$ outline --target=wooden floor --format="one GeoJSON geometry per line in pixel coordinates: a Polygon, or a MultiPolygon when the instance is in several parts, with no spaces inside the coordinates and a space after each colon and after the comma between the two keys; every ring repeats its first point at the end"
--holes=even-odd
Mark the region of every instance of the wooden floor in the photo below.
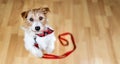
{"type": "MultiPolygon", "coordinates": [[[[120,64],[120,0],[0,0],[0,64],[120,64]],[[31,54],[26,51],[24,47],[23,36],[23,32],[20,28],[22,21],[23,23],[21,16],[20,18],[20,13],[25,10],[27,10],[35,8],[44,7],[42,6],[49,7],[51,11],[48,16],[49,20],[49,23],[55,30],[56,39],[59,34],[66,32],[71,32],[74,36],[76,42],[77,48],[74,53],[73,53],[69,56],[66,58],[58,60],[52,60],[37,58],[35,57],[31,54]]],[[[59,55],[71,49],[72,47],[71,45],[67,47],[64,47],[60,45],[58,40],[57,38],[56,44],[56,48],[54,52],[54,54],[59,55]]]]}

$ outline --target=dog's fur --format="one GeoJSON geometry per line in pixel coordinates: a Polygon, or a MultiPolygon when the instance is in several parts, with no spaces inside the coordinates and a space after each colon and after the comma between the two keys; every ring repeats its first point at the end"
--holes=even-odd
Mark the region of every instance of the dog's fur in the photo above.
{"type": "Polygon", "coordinates": [[[35,34],[39,34],[43,32],[42,31],[46,30],[46,28],[49,28],[53,30],[49,25],[48,27],[47,20],[48,22],[47,17],[47,13],[50,11],[49,8],[45,7],[42,8],[34,9],[22,12],[21,15],[24,21],[25,25],[21,27],[23,28],[21,29],[23,29],[25,34],[24,36],[24,40],[25,44],[24,44],[26,49],[31,52],[31,53],[37,57],[42,57],[44,53],[43,54],[43,50],[47,52],[45,53],[52,53],[55,47],[54,44],[56,39],[54,33],[54,32],[44,37],[40,37],[35,34]],[[34,38],[36,38],[36,42],[38,43],[39,48],[35,47],[34,45],[35,41],[34,38]],[[40,27],[40,30],[36,30],[35,27],[38,26],[40,27]],[[41,18],[42,16],[42,20],[41,18]]]}

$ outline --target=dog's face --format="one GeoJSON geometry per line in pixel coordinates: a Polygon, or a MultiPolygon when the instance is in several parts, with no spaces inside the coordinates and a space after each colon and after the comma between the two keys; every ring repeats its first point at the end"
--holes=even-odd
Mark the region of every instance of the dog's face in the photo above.
{"type": "Polygon", "coordinates": [[[40,33],[45,30],[46,27],[45,27],[47,20],[47,16],[46,16],[49,11],[49,8],[37,8],[39,9],[34,9],[27,11],[25,11],[21,13],[22,17],[25,21],[26,27],[24,27],[36,33],[40,33]]]}

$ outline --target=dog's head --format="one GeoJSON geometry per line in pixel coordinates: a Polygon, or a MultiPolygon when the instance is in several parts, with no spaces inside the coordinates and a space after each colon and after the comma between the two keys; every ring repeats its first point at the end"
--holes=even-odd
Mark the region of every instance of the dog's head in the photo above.
{"type": "Polygon", "coordinates": [[[50,11],[49,8],[46,7],[42,8],[34,9],[22,12],[21,15],[24,20],[25,24],[25,27],[24,28],[28,29],[36,33],[38,33],[42,32],[45,28],[45,27],[47,20],[47,13],[50,11]]]}

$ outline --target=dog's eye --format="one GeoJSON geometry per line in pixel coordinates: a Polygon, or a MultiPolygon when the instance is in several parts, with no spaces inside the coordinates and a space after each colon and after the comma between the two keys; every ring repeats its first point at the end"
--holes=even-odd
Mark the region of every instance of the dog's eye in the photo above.
{"type": "Polygon", "coordinates": [[[32,22],[33,22],[33,18],[28,19],[32,22]]]}
{"type": "Polygon", "coordinates": [[[39,17],[39,20],[42,20],[43,18],[44,17],[39,17]]]}

